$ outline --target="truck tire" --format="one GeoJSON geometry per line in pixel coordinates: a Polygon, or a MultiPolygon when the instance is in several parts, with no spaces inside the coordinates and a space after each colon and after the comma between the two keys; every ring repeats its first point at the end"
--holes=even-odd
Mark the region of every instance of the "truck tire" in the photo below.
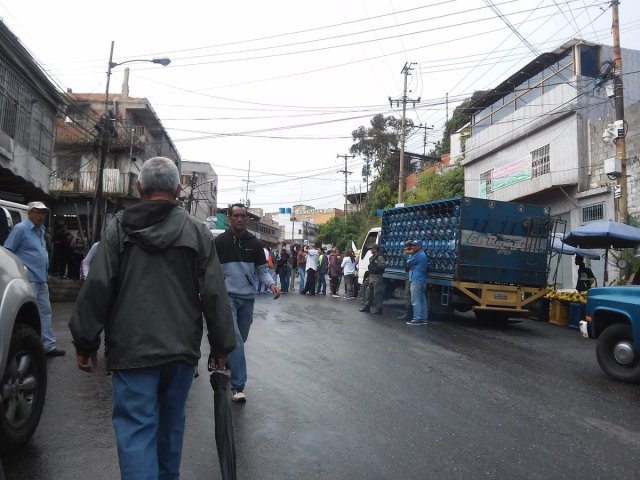
{"type": "Polygon", "coordinates": [[[622,382],[631,383],[636,383],[640,381],[640,354],[636,351],[630,326],[626,324],[613,324],[605,329],[600,335],[597,343],[596,354],[598,362],[601,368],[608,376],[622,382]]]}
{"type": "Polygon", "coordinates": [[[13,453],[29,441],[38,425],[45,403],[47,383],[47,371],[46,360],[43,347],[39,336],[34,329],[26,325],[15,325],[9,348],[6,370],[0,384],[0,393],[2,397],[0,413],[0,454],[6,454],[13,453]]]}

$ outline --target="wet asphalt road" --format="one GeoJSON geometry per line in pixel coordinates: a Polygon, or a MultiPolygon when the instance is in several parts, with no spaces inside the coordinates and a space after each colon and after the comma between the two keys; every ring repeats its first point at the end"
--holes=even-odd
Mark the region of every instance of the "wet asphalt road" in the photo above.
{"type": "MultiPolygon", "coordinates": [[[[467,315],[421,327],[413,327],[396,320],[400,309],[385,304],[386,316],[374,316],[358,312],[359,302],[329,297],[302,297],[295,291],[275,301],[268,295],[257,296],[255,318],[247,346],[249,378],[246,390],[248,401],[245,406],[233,405],[239,479],[568,479],[636,479],[640,457],[640,386],[622,384],[607,379],[596,364],[594,341],[582,339],[577,331],[527,320],[504,327],[480,324],[467,315]]],[[[25,450],[3,460],[7,480],[46,479],[119,479],[110,415],[110,378],[105,375],[103,358],[99,373],[93,376],[76,369],[66,322],[73,304],[54,304],[54,326],[61,347],[68,350],[68,356],[49,360],[49,387],[44,416],[33,440],[25,450]]],[[[200,378],[195,378],[188,406],[188,418],[182,464],[182,479],[220,479],[214,445],[213,398],[203,361],[200,378]]]]}

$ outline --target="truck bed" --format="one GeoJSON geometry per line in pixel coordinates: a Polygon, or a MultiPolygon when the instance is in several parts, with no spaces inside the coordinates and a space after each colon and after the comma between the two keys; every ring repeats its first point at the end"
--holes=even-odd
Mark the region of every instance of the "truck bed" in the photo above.
{"type": "Polygon", "coordinates": [[[467,197],[450,199],[385,210],[382,225],[382,252],[387,262],[387,274],[403,274],[405,262],[403,252],[405,239],[420,240],[429,259],[429,278],[431,283],[445,285],[455,282],[474,282],[541,287],[547,284],[547,254],[549,250],[549,232],[551,221],[548,208],[514,202],[505,202],[467,197]]]}

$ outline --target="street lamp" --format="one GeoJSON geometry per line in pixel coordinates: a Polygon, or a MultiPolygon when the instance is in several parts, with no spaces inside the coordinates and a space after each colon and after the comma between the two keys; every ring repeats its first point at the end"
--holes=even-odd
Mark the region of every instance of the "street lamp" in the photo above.
{"type": "Polygon", "coordinates": [[[121,62],[113,62],[114,41],[111,42],[110,55],[108,65],[106,86],[104,104],[104,113],[98,129],[100,133],[100,156],[97,174],[96,185],[96,191],[92,209],[92,219],[91,242],[92,244],[99,240],[102,228],[103,188],[103,178],[107,155],[109,148],[109,137],[113,130],[113,120],[109,114],[109,92],[111,72],[113,68],[127,63],[142,62],[148,62],[165,66],[169,65],[172,61],[166,57],[150,59],[134,59],[121,62]]]}

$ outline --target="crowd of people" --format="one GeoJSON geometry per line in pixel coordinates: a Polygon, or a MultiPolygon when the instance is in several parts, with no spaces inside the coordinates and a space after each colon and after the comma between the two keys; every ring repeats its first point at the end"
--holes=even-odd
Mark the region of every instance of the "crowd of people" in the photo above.
{"type": "MultiPolygon", "coordinates": [[[[179,478],[187,399],[200,356],[205,321],[209,352],[207,366],[210,371],[228,369],[232,402],[245,403],[247,399],[244,390],[248,379],[245,347],[252,326],[255,296],[265,290],[276,298],[293,290],[309,296],[327,295],[327,274],[331,297],[340,297],[339,288],[344,284],[344,297],[350,301],[358,296],[358,258],[351,249],[325,249],[320,245],[299,245],[268,250],[247,230],[248,212],[246,206],[234,203],[227,212],[229,229],[214,239],[206,226],[179,207],[180,181],[174,161],[164,157],[154,157],[143,164],[136,185],[142,201],[116,214],[97,243],[89,251],[81,235],[73,235],[62,222],[53,234],[44,227],[49,210],[42,202],[29,203],[28,220],[15,226],[4,245],[21,258],[26,265],[41,317],[41,340],[47,357],[65,356],[65,351],[58,348],[52,325],[47,283],[50,273],[79,279],[88,270],[69,322],[78,368],[89,373],[98,372],[98,351],[104,339],[106,368],[112,374],[112,420],[122,478],[179,478]]],[[[426,301],[419,298],[426,272],[426,258],[417,241],[408,246],[407,258],[410,274],[414,324],[427,323],[426,301]]],[[[378,245],[373,245],[363,312],[382,315],[382,274],[385,264],[378,245]]]]}
{"type": "MultiPolygon", "coordinates": [[[[302,245],[296,244],[291,246],[269,249],[263,246],[268,265],[273,265],[272,276],[273,282],[280,285],[280,291],[284,294],[297,290],[300,294],[313,296],[318,295],[327,296],[327,289],[332,297],[340,298],[339,289],[344,279],[344,298],[353,299],[357,297],[358,291],[357,275],[358,259],[351,249],[346,249],[343,255],[338,248],[326,249],[319,245],[302,245]],[[327,285],[327,275],[330,279],[327,285]]],[[[261,282],[258,286],[257,293],[267,293],[265,285],[261,282]]]]}
{"type": "MultiPolygon", "coordinates": [[[[339,290],[342,283],[344,290],[344,298],[351,300],[355,299],[359,293],[358,270],[360,257],[347,247],[343,253],[337,248],[326,249],[318,245],[295,245],[271,250],[264,248],[269,265],[274,264],[272,280],[275,284],[279,282],[282,294],[296,290],[296,277],[299,293],[310,296],[327,295],[327,274],[329,278],[329,294],[336,299],[341,297],[339,290]]],[[[401,317],[408,325],[424,325],[428,323],[428,305],[426,296],[428,259],[420,241],[408,240],[405,244],[405,254],[407,263],[407,313],[401,317]]],[[[369,261],[367,276],[367,288],[363,295],[364,305],[359,311],[382,316],[382,303],[384,291],[383,275],[386,264],[378,245],[374,244],[371,248],[372,254],[369,261]]],[[[261,293],[262,284],[260,284],[257,293],[261,293]]]]}

